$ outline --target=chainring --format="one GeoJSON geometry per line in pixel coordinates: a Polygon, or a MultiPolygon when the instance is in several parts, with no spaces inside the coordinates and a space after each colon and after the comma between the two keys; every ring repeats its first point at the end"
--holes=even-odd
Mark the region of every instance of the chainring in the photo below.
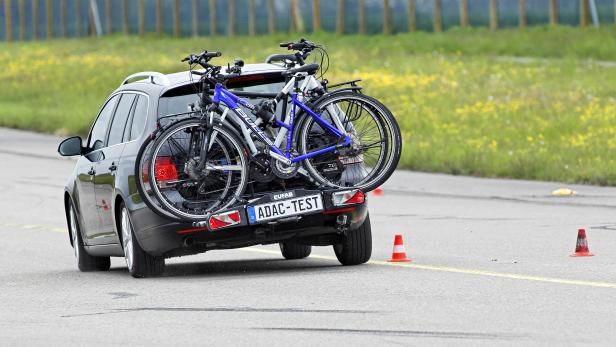
{"type": "Polygon", "coordinates": [[[289,165],[286,164],[278,160],[272,159],[270,163],[271,170],[275,176],[281,179],[289,179],[295,177],[299,169],[299,162],[289,165]]]}

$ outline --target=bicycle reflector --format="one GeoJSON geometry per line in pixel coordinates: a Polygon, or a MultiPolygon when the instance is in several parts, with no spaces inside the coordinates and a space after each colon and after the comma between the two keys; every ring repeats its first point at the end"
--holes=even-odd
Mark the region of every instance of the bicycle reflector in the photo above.
{"type": "Polygon", "coordinates": [[[215,214],[210,217],[208,222],[210,230],[214,230],[235,225],[240,223],[241,219],[240,214],[238,210],[234,210],[226,212],[223,213],[215,214]]]}
{"type": "Polygon", "coordinates": [[[177,180],[178,178],[177,170],[175,165],[170,157],[160,157],[156,159],[155,166],[155,177],[157,181],[164,181],[177,180]]]}
{"type": "Polygon", "coordinates": [[[341,206],[357,204],[365,202],[365,194],[361,190],[355,189],[351,190],[336,192],[332,194],[332,202],[334,206],[341,206]]]}

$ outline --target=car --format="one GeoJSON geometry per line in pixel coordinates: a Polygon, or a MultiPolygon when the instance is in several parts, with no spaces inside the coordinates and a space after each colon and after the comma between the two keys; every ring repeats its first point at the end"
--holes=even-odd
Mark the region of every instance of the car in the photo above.
{"type": "MultiPolygon", "coordinates": [[[[135,161],[141,146],[159,125],[162,116],[184,112],[194,107],[195,83],[189,71],[167,74],[152,72],[137,73],[127,77],[105,101],[93,124],[85,141],[76,136],[63,140],[58,148],[59,155],[79,157],[66,185],[63,198],[69,234],[79,271],[104,271],[110,269],[110,257],[125,257],[129,273],[135,277],[157,276],[163,272],[166,258],[201,253],[209,250],[238,248],[261,244],[279,244],[283,258],[300,259],[310,255],[312,246],[332,245],[340,262],[345,265],[361,264],[369,260],[371,253],[371,227],[365,193],[358,190],[331,190],[314,188],[299,179],[275,186],[261,187],[259,194],[246,196],[246,202],[216,213],[202,223],[175,220],[150,208],[137,188],[135,161]],[[290,215],[280,213],[282,206],[303,206],[290,215]]],[[[228,86],[244,97],[258,98],[275,92],[284,84],[283,67],[272,64],[246,64],[240,77],[228,81],[228,86]]]]}

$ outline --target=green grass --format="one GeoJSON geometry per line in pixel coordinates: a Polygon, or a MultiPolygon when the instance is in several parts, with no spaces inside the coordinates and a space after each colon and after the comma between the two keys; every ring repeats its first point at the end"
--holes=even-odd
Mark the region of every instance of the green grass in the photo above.
{"type": "MultiPolygon", "coordinates": [[[[598,61],[616,61],[616,27],[597,29],[535,27],[527,30],[451,30],[441,34],[417,33],[392,36],[338,36],[321,33],[309,37],[326,45],[331,58],[331,67],[326,77],[333,82],[362,77],[366,93],[376,97],[392,109],[401,126],[405,142],[400,168],[481,176],[521,178],[616,185],[616,164],[613,153],[616,148],[616,67],[598,61]],[[516,56],[542,59],[516,59],[516,56]]],[[[217,61],[223,64],[239,56],[247,62],[261,62],[269,54],[283,51],[275,44],[295,36],[279,36],[187,39],[118,37],[0,45],[0,125],[63,134],[86,133],[102,102],[129,73],[148,70],[172,72],[186,69],[178,60],[188,53],[208,49],[222,50],[225,55],[217,61]]]]}

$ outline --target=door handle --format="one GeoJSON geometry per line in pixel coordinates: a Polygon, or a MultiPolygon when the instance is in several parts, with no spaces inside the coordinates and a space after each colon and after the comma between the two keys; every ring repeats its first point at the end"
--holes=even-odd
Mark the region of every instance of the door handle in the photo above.
{"type": "Polygon", "coordinates": [[[95,175],[95,172],[94,167],[91,167],[89,171],[88,170],[88,175],[92,175],[91,176],[95,175]]]}
{"type": "Polygon", "coordinates": [[[110,167],[108,168],[110,171],[114,171],[117,170],[117,165],[116,167],[115,163],[112,163],[110,167]]]}

